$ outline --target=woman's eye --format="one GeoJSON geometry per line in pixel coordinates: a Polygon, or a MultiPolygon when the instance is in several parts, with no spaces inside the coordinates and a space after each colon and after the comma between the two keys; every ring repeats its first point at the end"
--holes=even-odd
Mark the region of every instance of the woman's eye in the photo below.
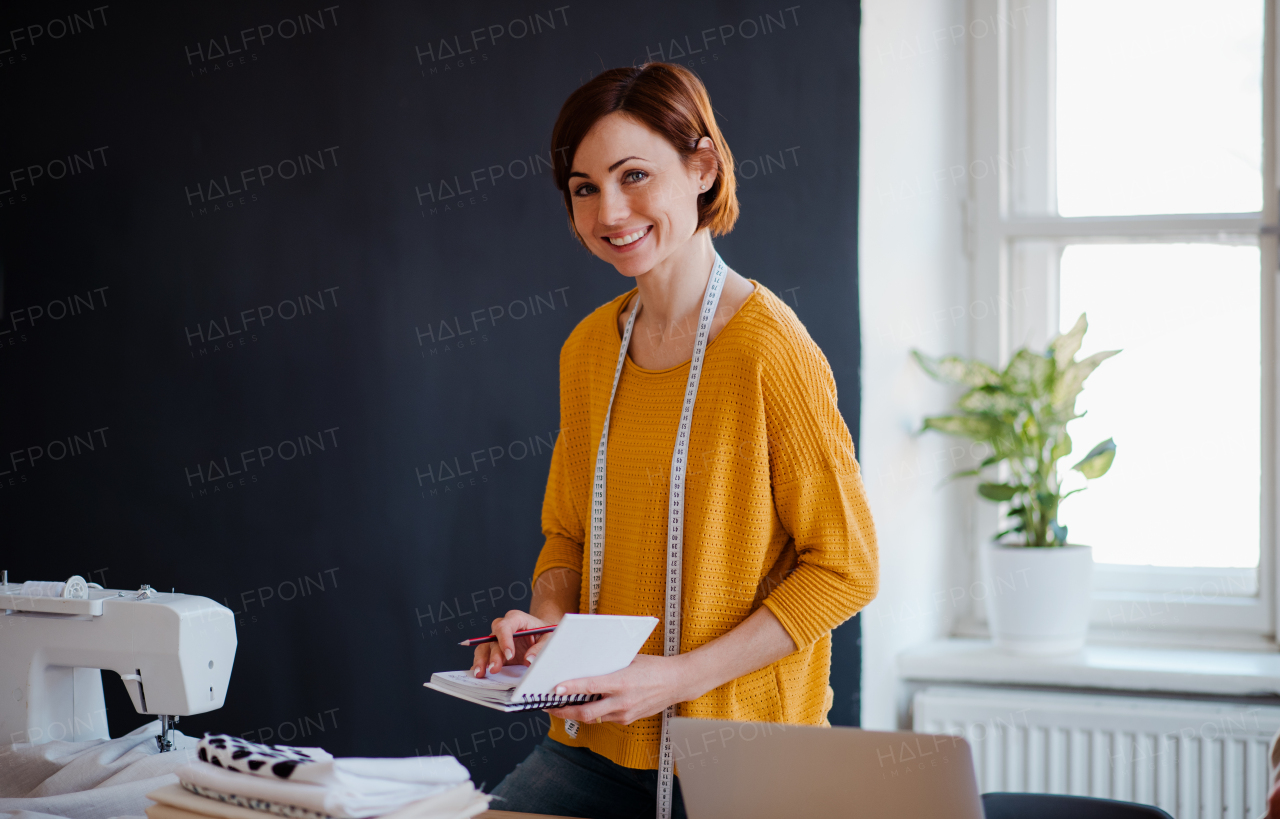
{"type": "Polygon", "coordinates": [[[574,196],[585,196],[595,192],[595,186],[588,184],[583,184],[574,190],[574,196]]]}
{"type": "Polygon", "coordinates": [[[633,170],[626,173],[623,178],[625,182],[637,182],[647,178],[648,174],[641,170],[633,170]]]}

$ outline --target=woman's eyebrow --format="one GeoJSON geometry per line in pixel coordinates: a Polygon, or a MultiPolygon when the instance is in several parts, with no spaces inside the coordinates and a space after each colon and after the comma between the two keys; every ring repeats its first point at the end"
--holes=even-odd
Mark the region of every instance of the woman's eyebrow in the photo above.
{"type": "Polygon", "coordinates": [[[633,159],[638,159],[643,161],[647,161],[640,157],[636,156],[630,156],[616,162],[607,169],[611,172],[626,162],[633,159]]]}
{"type": "MultiPolygon", "coordinates": [[[[643,161],[648,161],[643,158],[636,156],[630,156],[613,163],[608,169],[609,173],[613,171],[624,163],[631,160],[635,159],[643,161]]],[[[575,177],[590,178],[587,174],[576,171],[571,171],[568,175],[569,178],[575,177]]]]}

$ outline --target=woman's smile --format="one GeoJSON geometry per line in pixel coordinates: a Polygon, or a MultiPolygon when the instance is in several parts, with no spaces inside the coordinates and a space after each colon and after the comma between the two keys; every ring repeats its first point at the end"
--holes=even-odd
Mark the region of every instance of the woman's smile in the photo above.
{"type": "Polygon", "coordinates": [[[637,248],[652,231],[654,225],[649,225],[640,228],[612,234],[604,237],[616,252],[630,252],[637,248]]]}

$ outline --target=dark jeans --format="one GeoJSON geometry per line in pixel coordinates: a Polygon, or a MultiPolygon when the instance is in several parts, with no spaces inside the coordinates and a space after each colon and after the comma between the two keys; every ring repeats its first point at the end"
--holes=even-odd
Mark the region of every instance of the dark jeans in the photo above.
{"type": "MultiPolygon", "coordinates": [[[[656,816],[657,770],[632,769],[619,765],[585,748],[566,746],[548,737],[493,790],[495,798],[489,807],[499,810],[592,819],[652,819],[656,816]]],[[[686,819],[678,778],[676,778],[673,819],[686,819]]]]}

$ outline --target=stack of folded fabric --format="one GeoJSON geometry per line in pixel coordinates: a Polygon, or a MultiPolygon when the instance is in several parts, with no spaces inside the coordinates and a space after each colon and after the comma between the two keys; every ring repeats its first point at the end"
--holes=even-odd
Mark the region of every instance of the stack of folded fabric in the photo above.
{"type": "Polygon", "coordinates": [[[264,813],[291,819],[468,819],[487,809],[489,797],[473,788],[467,770],[452,756],[394,759],[334,758],[322,749],[263,745],[226,735],[210,735],[198,742],[197,761],[176,770],[180,782],[147,794],[156,803],[147,809],[149,819],[265,819],[264,813]]]}

